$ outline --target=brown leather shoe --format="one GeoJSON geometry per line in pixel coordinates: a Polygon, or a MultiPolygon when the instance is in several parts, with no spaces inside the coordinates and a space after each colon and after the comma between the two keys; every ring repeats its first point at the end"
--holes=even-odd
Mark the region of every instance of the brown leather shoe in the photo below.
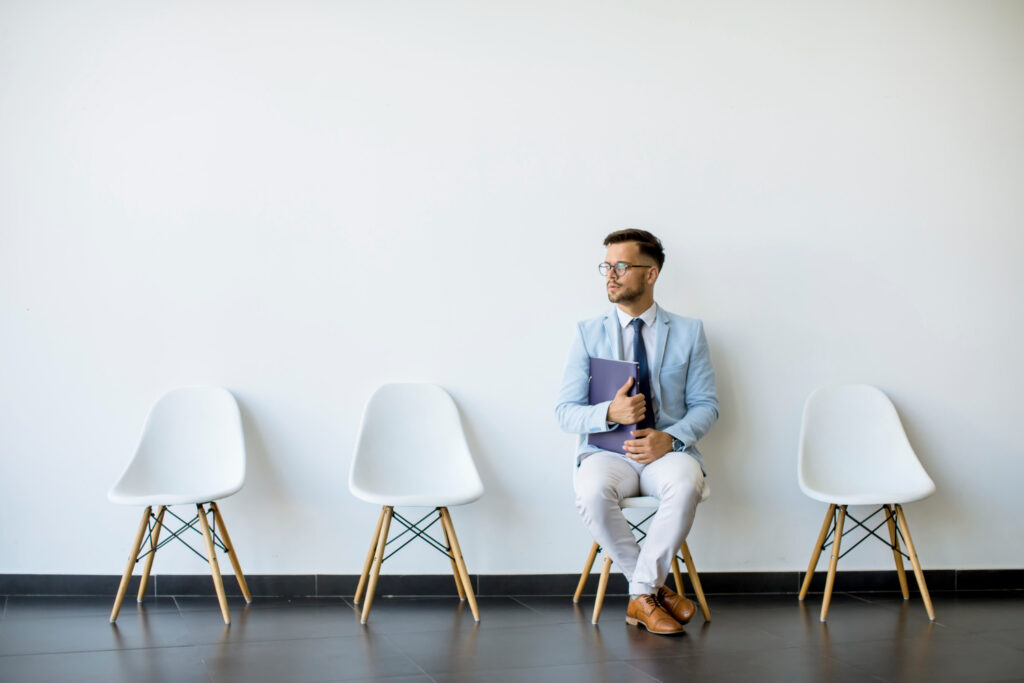
{"type": "Polygon", "coordinates": [[[682,633],[684,629],[658,602],[653,594],[643,594],[629,601],[627,608],[626,623],[633,626],[642,625],[650,632],[655,634],[668,635],[682,633]]]}
{"type": "Polygon", "coordinates": [[[696,611],[696,606],[694,602],[674,592],[665,585],[658,589],[657,600],[674,619],[681,624],[686,624],[691,620],[696,611]]]}

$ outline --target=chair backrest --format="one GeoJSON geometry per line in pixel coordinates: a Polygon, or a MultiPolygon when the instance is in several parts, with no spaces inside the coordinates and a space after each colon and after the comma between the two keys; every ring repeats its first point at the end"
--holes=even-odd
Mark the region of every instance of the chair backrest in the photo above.
{"type": "Polygon", "coordinates": [[[203,502],[219,499],[237,492],[244,483],[246,472],[246,452],[239,408],[231,393],[221,387],[188,387],[172,390],[159,399],[148,415],[140,442],[133,458],[108,496],[115,502],[154,504],[174,504],[203,502]]]}
{"type": "Polygon", "coordinates": [[[387,384],[380,387],[370,398],[365,408],[349,476],[349,488],[354,495],[364,500],[384,505],[437,506],[457,505],[472,502],[482,495],[483,487],[467,444],[456,404],[445,390],[433,384],[387,384]]]}
{"type": "Polygon", "coordinates": [[[798,461],[798,482],[806,495],[819,500],[844,504],[862,504],[901,503],[925,497],[935,490],[934,483],[925,471],[909,443],[894,405],[882,391],[870,385],[841,385],[818,389],[810,395],[804,407],[798,461]]]}

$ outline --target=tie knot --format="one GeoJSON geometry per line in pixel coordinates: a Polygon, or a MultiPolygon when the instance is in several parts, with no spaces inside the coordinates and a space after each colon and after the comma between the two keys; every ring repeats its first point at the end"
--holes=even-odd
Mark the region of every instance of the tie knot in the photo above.
{"type": "Polygon", "coordinates": [[[633,318],[630,323],[634,328],[637,333],[642,329],[644,322],[641,318],[633,318]]]}

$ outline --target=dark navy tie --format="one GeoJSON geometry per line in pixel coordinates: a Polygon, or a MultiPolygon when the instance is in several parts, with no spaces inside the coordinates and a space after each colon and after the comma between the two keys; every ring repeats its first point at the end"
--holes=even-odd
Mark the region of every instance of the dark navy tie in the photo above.
{"type": "Polygon", "coordinates": [[[643,320],[635,317],[630,323],[634,330],[634,359],[638,365],[638,393],[642,393],[645,398],[646,409],[645,416],[638,425],[638,429],[654,428],[654,408],[651,388],[650,373],[644,340],[642,336],[643,320]]]}

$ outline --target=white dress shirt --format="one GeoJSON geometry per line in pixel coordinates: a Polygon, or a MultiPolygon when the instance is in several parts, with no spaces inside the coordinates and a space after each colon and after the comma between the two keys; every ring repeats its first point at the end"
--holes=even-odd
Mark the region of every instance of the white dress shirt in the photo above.
{"type": "MultiPolygon", "coordinates": [[[[621,327],[623,360],[635,360],[634,349],[634,329],[630,323],[634,318],[617,307],[616,310],[621,327]]],[[[654,338],[653,325],[655,321],[657,312],[657,304],[655,303],[638,317],[643,321],[642,334],[649,365],[652,361],[654,354],[654,338]]]]}

